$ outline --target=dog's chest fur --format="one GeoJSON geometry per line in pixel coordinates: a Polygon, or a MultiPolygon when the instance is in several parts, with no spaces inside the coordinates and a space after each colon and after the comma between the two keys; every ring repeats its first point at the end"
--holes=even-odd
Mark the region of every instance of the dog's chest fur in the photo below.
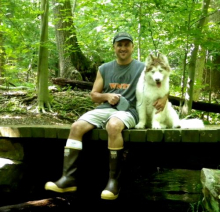
{"type": "Polygon", "coordinates": [[[150,114],[154,108],[153,103],[160,98],[164,97],[169,91],[169,78],[167,75],[165,78],[164,77],[160,87],[157,87],[157,86],[154,80],[153,80],[150,72],[147,72],[143,71],[140,77],[137,87],[137,98],[139,102],[143,102],[143,103],[147,109],[147,113],[150,114]]]}

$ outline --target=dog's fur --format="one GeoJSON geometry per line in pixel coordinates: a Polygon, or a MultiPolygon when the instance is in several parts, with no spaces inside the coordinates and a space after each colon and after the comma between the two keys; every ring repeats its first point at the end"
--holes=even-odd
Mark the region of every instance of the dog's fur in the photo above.
{"type": "Polygon", "coordinates": [[[171,71],[168,60],[166,56],[162,54],[158,54],[158,58],[152,55],[149,55],[146,60],[146,66],[141,75],[138,82],[136,90],[137,105],[136,106],[138,112],[139,118],[139,123],[134,127],[138,129],[151,128],[155,129],[168,128],[204,128],[204,124],[203,124],[202,120],[196,119],[180,120],[178,114],[172,106],[168,100],[162,112],[157,113],[156,114],[157,110],[153,105],[158,99],[163,97],[169,93],[169,78],[171,71]]]}

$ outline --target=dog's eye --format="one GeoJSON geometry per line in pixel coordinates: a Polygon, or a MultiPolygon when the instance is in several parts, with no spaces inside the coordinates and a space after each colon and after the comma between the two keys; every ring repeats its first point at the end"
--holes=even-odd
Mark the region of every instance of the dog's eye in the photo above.
{"type": "Polygon", "coordinates": [[[163,70],[161,69],[159,70],[160,74],[163,70]]]}
{"type": "Polygon", "coordinates": [[[155,72],[156,71],[152,71],[153,75],[155,72]]]}

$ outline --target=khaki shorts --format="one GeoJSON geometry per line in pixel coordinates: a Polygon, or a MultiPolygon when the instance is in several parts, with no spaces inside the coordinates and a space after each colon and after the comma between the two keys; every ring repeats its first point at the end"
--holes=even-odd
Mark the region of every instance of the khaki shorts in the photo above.
{"type": "Polygon", "coordinates": [[[126,111],[119,111],[115,109],[109,108],[105,108],[103,109],[96,109],[89,111],[80,117],[78,120],[82,120],[86,121],[95,126],[98,128],[101,128],[105,129],[106,124],[110,118],[115,117],[119,118],[125,125],[127,129],[134,128],[136,124],[134,117],[133,117],[130,112],[126,111]]]}

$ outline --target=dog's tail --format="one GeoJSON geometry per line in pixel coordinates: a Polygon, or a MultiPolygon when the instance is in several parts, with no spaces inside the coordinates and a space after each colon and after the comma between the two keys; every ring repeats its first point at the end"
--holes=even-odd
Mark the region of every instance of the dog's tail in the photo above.
{"type": "Polygon", "coordinates": [[[192,129],[205,128],[205,126],[202,120],[198,119],[194,118],[196,119],[181,119],[180,122],[180,128],[185,129],[192,129]]]}

